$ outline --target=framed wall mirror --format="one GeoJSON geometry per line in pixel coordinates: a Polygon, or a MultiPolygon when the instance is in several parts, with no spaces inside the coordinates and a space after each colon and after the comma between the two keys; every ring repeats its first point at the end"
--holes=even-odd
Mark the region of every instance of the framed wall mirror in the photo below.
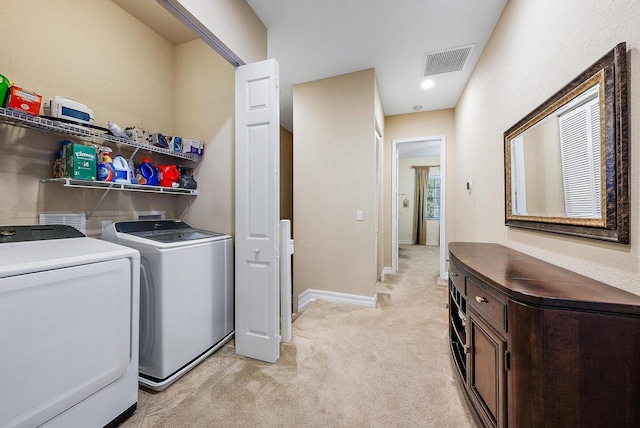
{"type": "Polygon", "coordinates": [[[505,173],[505,225],[610,241],[625,244],[629,243],[629,182],[626,43],[622,42],[546,101],[504,133],[505,173]]]}

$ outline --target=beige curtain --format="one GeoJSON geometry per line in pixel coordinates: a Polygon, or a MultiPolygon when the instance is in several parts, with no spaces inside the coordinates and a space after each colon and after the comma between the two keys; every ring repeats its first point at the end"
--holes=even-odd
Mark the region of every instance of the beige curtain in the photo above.
{"type": "Polygon", "coordinates": [[[415,194],[413,232],[413,244],[426,245],[427,237],[426,206],[425,208],[427,191],[429,170],[429,166],[415,166],[415,194]]]}

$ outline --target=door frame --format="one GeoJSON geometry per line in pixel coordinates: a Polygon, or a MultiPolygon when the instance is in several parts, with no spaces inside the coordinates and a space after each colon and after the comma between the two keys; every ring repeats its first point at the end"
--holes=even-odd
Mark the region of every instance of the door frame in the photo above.
{"type": "Polygon", "coordinates": [[[399,146],[407,143],[430,142],[439,141],[440,147],[440,174],[441,178],[440,197],[440,258],[439,263],[440,279],[444,280],[448,280],[448,272],[446,268],[446,190],[446,139],[445,135],[432,136],[418,137],[392,140],[392,190],[391,194],[392,218],[392,274],[398,272],[398,183],[398,178],[399,146]]]}

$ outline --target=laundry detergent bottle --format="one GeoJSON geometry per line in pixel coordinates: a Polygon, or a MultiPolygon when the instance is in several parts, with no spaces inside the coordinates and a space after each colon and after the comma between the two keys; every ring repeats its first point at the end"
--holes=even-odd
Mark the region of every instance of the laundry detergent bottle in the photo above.
{"type": "Polygon", "coordinates": [[[130,170],[129,165],[126,159],[121,155],[117,155],[113,160],[113,166],[115,170],[115,182],[120,183],[124,183],[129,184],[131,183],[130,178],[132,174],[130,170]]]}
{"type": "Polygon", "coordinates": [[[136,175],[138,179],[138,184],[143,184],[155,186],[159,186],[159,179],[157,171],[155,166],[151,163],[151,159],[147,157],[143,157],[140,164],[136,170],[136,175]]]}
{"type": "Polygon", "coordinates": [[[110,182],[115,180],[115,171],[110,154],[111,154],[111,149],[106,147],[102,147],[101,149],[102,156],[102,160],[97,166],[97,179],[100,181],[108,181],[110,182]]]}
{"type": "Polygon", "coordinates": [[[172,164],[170,165],[160,165],[157,167],[160,184],[160,186],[165,187],[171,187],[175,188],[179,187],[179,183],[180,173],[177,165],[172,164]]]}

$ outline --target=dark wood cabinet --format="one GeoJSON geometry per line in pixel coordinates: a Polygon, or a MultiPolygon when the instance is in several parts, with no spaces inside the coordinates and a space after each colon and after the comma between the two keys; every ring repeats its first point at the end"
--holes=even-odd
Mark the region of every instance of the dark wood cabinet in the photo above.
{"type": "Polygon", "coordinates": [[[478,412],[485,425],[493,427],[504,426],[506,411],[506,392],[504,383],[505,377],[501,374],[505,371],[506,340],[492,329],[474,310],[470,309],[468,313],[469,327],[468,335],[469,347],[469,376],[468,387],[470,391],[470,398],[473,402],[473,406],[478,412]]]}
{"type": "Polygon", "coordinates": [[[449,334],[452,356],[463,387],[481,423],[487,427],[638,427],[640,423],[640,297],[496,244],[468,243],[450,243],[449,248],[450,263],[449,284],[449,334]]]}

